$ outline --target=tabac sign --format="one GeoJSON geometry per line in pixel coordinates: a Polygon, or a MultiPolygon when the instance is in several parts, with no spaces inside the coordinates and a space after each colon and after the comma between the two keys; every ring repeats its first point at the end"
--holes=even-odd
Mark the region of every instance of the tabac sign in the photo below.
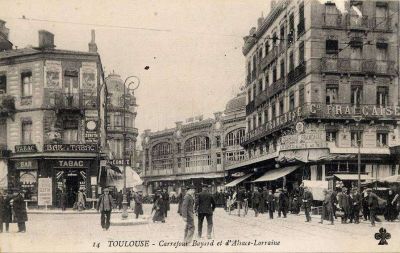
{"type": "Polygon", "coordinates": [[[97,152],[97,145],[93,144],[45,144],[43,147],[43,151],[48,152],[82,152],[86,153],[97,152]]]}
{"type": "Polygon", "coordinates": [[[310,116],[313,116],[325,118],[351,118],[355,116],[361,116],[365,118],[396,118],[400,117],[400,106],[391,106],[369,105],[360,105],[356,106],[351,104],[332,104],[328,105],[322,104],[311,104],[309,108],[309,112],[310,116]]]}

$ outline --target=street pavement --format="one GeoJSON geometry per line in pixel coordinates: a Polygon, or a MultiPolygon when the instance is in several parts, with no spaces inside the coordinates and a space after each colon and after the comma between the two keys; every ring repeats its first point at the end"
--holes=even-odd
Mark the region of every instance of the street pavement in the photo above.
{"type": "MultiPolygon", "coordinates": [[[[284,251],[301,252],[309,251],[318,252],[326,251],[333,252],[400,252],[400,222],[383,222],[377,223],[376,227],[371,227],[369,223],[364,221],[359,224],[340,224],[339,219],[334,226],[318,223],[320,217],[314,216],[311,223],[306,223],[304,215],[289,215],[285,218],[277,218],[270,220],[265,213],[254,218],[254,213],[251,209],[246,217],[238,217],[234,210],[230,216],[222,209],[218,208],[214,214],[214,228],[212,240],[194,237],[195,242],[187,246],[182,246],[184,223],[181,217],[177,213],[177,205],[172,205],[165,223],[154,223],[150,220],[148,224],[129,226],[113,226],[107,231],[103,231],[100,225],[100,214],[67,214],[63,215],[55,214],[30,214],[26,233],[16,233],[16,224],[12,224],[10,233],[0,233],[0,252],[229,252],[280,252],[284,251]],[[388,245],[378,245],[378,241],[373,237],[383,226],[392,237],[388,240],[388,245]]],[[[151,205],[144,205],[144,211],[146,215],[150,215],[151,205]]],[[[120,214],[116,213],[112,216],[113,220],[119,219],[120,214]]],[[[206,219],[203,226],[203,236],[206,235],[206,219]]],[[[197,218],[195,224],[197,234],[197,218]]]]}

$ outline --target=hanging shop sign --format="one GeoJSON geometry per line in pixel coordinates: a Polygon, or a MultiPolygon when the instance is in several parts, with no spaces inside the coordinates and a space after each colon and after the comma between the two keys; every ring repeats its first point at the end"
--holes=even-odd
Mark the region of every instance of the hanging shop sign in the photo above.
{"type": "Polygon", "coordinates": [[[98,141],[98,121],[94,119],[90,119],[85,121],[85,139],[86,143],[97,143],[98,141]]]}
{"type": "Polygon", "coordinates": [[[15,163],[15,168],[18,170],[36,170],[38,169],[38,165],[37,160],[27,160],[23,159],[25,160],[17,160],[15,163]]]}
{"type": "Polygon", "coordinates": [[[38,151],[36,145],[34,144],[29,144],[27,145],[15,145],[15,153],[33,153],[38,151]]]}
{"type": "Polygon", "coordinates": [[[327,147],[327,143],[325,137],[325,133],[321,131],[313,131],[313,132],[293,134],[284,136],[281,137],[280,142],[281,142],[280,149],[281,151],[288,150],[302,149],[321,148],[325,148],[327,147]]]}
{"type": "Polygon", "coordinates": [[[39,178],[38,181],[38,204],[39,206],[48,205],[52,205],[52,179],[50,178],[39,178]]]}
{"type": "Polygon", "coordinates": [[[97,145],[95,144],[44,144],[43,149],[44,152],[83,152],[88,153],[97,152],[98,150],[97,145]]]}
{"type": "Polygon", "coordinates": [[[130,166],[131,164],[131,160],[129,159],[113,159],[115,160],[110,160],[110,164],[117,166],[122,165],[120,166],[124,165],[124,161],[125,161],[125,165],[130,166]]]}

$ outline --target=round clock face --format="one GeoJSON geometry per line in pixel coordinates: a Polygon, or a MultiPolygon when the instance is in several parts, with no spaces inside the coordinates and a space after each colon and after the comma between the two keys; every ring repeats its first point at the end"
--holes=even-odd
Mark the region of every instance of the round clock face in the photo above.
{"type": "Polygon", "coordinates": [[[304,126],[303,122],[298,122],[296,125],[296,130],[299,134],[300,133],[304,131],[304,126]]]}
{"type": "Polygon", "coordinates": [[[97,127],[97,123],[94,121],[87,121],[86,126],[87,129],[90,130],[95,130],[97,127]]]}

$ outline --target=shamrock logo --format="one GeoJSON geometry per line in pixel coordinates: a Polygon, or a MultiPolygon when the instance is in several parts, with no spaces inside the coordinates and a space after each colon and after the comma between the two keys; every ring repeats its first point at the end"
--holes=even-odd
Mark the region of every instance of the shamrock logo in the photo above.
{"type": "Polygon", "coordinates": [[[387,239],[388,241],[391,237],[391,234],[387,232],[385,228],[380,228],[378,233],[375,233],[375,239],[380,241],[379,242],[378,245],[386,245],[388,244],[387,239]]]}

